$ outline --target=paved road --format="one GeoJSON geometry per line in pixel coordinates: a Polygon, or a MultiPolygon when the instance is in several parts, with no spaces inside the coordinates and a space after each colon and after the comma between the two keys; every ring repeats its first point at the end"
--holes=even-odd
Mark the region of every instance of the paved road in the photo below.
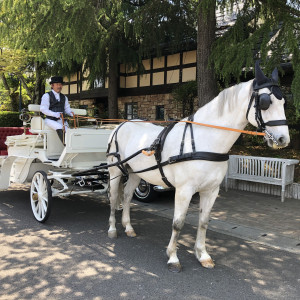
{"type": "Polygon", "coordinates": [[[132,213],[132,219],[138,238],[127,238],[119,224],[119,238],[111,241],[107,236],[109,206],[104,200],[94,201],[84,196],[67,199],[55,199],[52,215],[46,224],[40,224],[33,219],[28,199],[30,193],[21,189],[14,191],[0,192],[0,299],[125,299],[299,299],[300,291],[300,261],[298,255],[278,250],[251,242],[247,242],[237,238],[209,231],[207,241],[209,250],[216,263],[216,268],[212,270],[203,269],[193,255],[193,247],[196,230],[193,226],[187,224],[181,234],[178,253],[184,270],[177,275],[167,271],[165,250],[171,234],[171,219],[134,209],[132,213]]]}

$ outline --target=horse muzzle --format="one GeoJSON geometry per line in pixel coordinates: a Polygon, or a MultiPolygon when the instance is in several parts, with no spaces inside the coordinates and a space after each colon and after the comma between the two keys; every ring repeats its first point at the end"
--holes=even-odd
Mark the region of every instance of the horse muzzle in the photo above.
{"type": "Polygon", "coordinates": [[[290,142],[290,138],[289,135],[282,134],[274,135],[268,131],[266,129],[265,132],[266,134],[264,138],[266,139],[268,146],[274,149],[278,149],[287,147],[290,142]]]}

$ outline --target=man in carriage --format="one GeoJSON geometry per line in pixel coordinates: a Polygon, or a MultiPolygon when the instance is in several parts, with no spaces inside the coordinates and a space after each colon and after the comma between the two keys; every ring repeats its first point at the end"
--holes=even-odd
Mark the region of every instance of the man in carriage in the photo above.
{"type": "Polygon", "coordinates": [[[73,117],[73,113],[71,110],[67,97],[63,94],[61,92],[63,85],[63,78],[59,76],[55,76],[51,78],[50,83],[51,87],[51,91],[44,94],[41,100],[40,110],[45,116],[46,114],[45,124],[51,128],[56,131],[63,144],[64,142],[64,134],[63,130],[66,130],[68,124],[63,122],[61,118],[61,114],[66,114],[73,117]]]}

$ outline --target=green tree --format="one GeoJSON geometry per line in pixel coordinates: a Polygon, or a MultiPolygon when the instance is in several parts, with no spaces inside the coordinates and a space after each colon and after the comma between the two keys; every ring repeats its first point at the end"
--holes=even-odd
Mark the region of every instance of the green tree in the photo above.
{"type": "Polygon", "coordinates": [[[253,68],[255,60],[261,59],[261,65],[265,67],[266,73],[270,73],[274,68],[284,62],[291,61],[294,71],[294,79],[292,85],[295,106],[300,108],[300,76],[299,33],[300,25],[299,18],[300,14],[299,10],[300,4],[299,0],[291,0],[287,1],[277,0],[256,1],[250,0],[243,1],[231,0],[219,0],[215,1],[205,0],[195,0],[198,4],[197,63],[197,74],[199,105],[201,106],[210,101],[217,93],[216,78],[227,84],[233,80],[240,81],[240,76],[253,68]],[[233,16],[231,20],[236,19],[234,23],[226,24],[222,26],[221,34],[216,38],[217,27],[216,24],[216,14],[220,20],[225,14],[233,16]]]}
{"type": "Polygon", "coordinates": [[[18,110],[19,86],[20,81],[23,88],[21,91],[23,98],[26,102],[32,99],[32,78],[24,73],[30,74],[29,66],[31,58],[27,55],[26,51],[16,50],[12,50],[6,47],[2,43],[0,50],[0,77],[1,83],[0,90],[1,96],[0,94],[1,109],[18,110]]]}
{"type": "Polygon", "coordinates": [[[255,1],[249,0],[244,1],[224,0],[218,0],[217,3],[221,12],[235,13],[236,17],[235,23],[228,27],[227,31],[220,37],[216,40],[211,49],[210,61],[219,79],[228,84],[233,78],[239,82],[242,71],[245,75],[247,71],[252,70],[255,60],[260,59],[261,65],[265,67],[265,71],[270,74],[274,68],[284,62],[291,62],[294,70],[294,78],[292,84],[292,91],[295,105],[299,110],[300,106],[300,50],[299,46],[300,24],[299,20],[300,14],[300,0],[290,0],[286,1],[278,0],[255,1]]]}
{"type": "Polygon", "coordinates": [[[35,57],[35,61],[39,66],[43,63],[48,65],[47,72],[58,70],[62,73],[68,72],[83,65],[84,71],[88,69],[88,79],[92,84],[95,79],[109,77],[109,117],[117,117],[118,63],[126,63],[136,67],[142,72],[141,60],[144,54],[159,53],[164,43],[169,42],[173,46],[182,43],[190,30],[195,32],[195,26],[189,26],[192,22],[188,14],[191,7],[188,1],[166,1],[157,0],[149,1],[93,0],[42,0],[2,0],[1,5],[1,16],[2,24],[0,28],[0,32],[12,46],[18,49],[25,49],[35,57]]]}

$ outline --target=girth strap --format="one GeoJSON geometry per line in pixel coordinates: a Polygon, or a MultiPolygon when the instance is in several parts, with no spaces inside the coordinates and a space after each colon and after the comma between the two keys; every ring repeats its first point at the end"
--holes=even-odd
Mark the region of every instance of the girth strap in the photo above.
{"type": "MultiPolygon", "coordinates": [[[[192,152],[170,157],[167,161],[160,163],[160,166],[163,167],[170,164],[176,163],[193,160],[199,160],[214,161],[221,162],[226,161],[230,158],[228,154],[223,154],[211,152],[204,152],[200,151],[198,152],[192,152]]],[[[154,170],[158,168],[158,165],[154,165],[154,166],[141,170],[133,172],[134,174],[146,172],[154,170]]]]}

